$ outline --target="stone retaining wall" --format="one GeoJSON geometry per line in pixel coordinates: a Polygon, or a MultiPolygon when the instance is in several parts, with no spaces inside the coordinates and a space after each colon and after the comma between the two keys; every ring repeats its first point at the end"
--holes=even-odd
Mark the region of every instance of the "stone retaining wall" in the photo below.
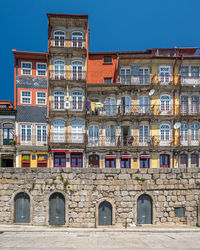
{"type": "Polygon", "coordinates": [[[66,210],[66,226],[73,227],[93,227],[98,226],[98,207],[101,201],[108,200],[112,205],[112,218],[113,226],[117,226],[121,227],[133,225],[137,223],[137,200],[140,195],[147,194],[152,198],[152,202],[153,224],[180,224],[197,225],[200,221],[200,213],[198,213],[200,196],[200,169],[195,168],[181,169],[38,169],[4,169],[0,168],[0,224],[9,224],[14,223],[14,196],[20,192],[26,192],[30,198],[31,224],[36,225],[49,225],[49,198],[52,193],[59,192],[63,194],[65,198],[66,210]],[[185,217],[175,217],[174,207],[185,207],[185,217]]]}

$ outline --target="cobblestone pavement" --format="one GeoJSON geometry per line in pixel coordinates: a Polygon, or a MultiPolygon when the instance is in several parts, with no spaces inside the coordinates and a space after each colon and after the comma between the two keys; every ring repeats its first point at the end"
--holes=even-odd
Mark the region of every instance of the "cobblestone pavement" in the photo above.
{"type": "Polygon", "coordinates": [[[27,249],[200,249],[200,232],[191,232],[177,233],[173,232],[166,233],[148,232],[0,232],[0,249],[18,249],[22,250],[27,249]]]}

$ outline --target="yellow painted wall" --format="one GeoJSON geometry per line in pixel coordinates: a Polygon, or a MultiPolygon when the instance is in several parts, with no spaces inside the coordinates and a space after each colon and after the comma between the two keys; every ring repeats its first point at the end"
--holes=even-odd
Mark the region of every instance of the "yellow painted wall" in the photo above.
{"type": "Polygon", "coordinates": [[[152,67],[152,82],[153,84],[157,84],[158,82],[158,76],[157,78],[158,71],[158,67],[154,65],[152,67]]]}
{"type": "Polygon", "coordinates": [[[178,168],[178,156],[177,154],[174,158],[174,168],[178,168]]]}
{"type": "Polygon", "coordinates": [[[180,141],[179,136],[179,129],[174,129],[174,145],[177,146],[178,146],[180,141]]]}
{"type": "Polygon", "coordinates": [[[138,168],[138,158],[133,158],[133,163],[132,168],[135,168],[133,169],[138,168]]]}
{"type": "Polygon", "coordinates": [[[177,95],[176,94],[174,100],[175,110],[174,114],[177,115],[181,112],[178,111],[180,111],[179,106],[179,96],[177,95]]]}
{"type": "Polygon", "coordinates": [[[152,166],[150,167],[154,168],[158,168],[158,155],[156,154],[152,154],[152,166]]]}
{"type": "Polygon", "coordinates": [[[153,95],[151,101],[151,107],[154,115],[158,115],[159,113],[160,108],[159,105],[159,97],[155,95],[153,95]]]}
{"type": "Polygon", "coordinates": [[[179,84],[179,70],[178,66],[175,66],[174,69],[174,84],[177,85],[179,84]]]}
{"type": "MultiPolygon", "coordinates": [[[[26,153],[26,154],[30,154],[30,167],[33,168],[37,168],[37,155],[40,154],[47,154],[47,167],[49,167],[49,156],[48,152],[39,151],[35,153],[30,151],[26,151],[26,153]],[[32,161],[32,156],[34,155],[36,156],[34,161],[33,159],[32,161]]],[[[19,168],[21,168],[22,164],[22,155],[25,154],[23,151],[21,153],[20,151],[18,158],[19,168]]]]}
{"type": "Polygon", "coordinates": [[[152,138],[154,135],[154,145],[157,146],[159,142],[159,137],[158,139],[159,132],[158,127],[159,129],[159,125],[157,124],[152,124],[151,132],[152,138]]]}

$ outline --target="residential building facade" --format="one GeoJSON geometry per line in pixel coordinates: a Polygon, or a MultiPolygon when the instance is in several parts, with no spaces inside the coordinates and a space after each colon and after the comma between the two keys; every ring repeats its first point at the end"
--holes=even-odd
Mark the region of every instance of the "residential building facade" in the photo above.
{"type": "Polygon", "coordinates": [[[0,146],[0,167],[15,167],[15,159],[16,155],[15,142],[15,124],[16,110],[14,109],[14,105],[9,101],[0,101],[0,127],[1,125],[0,132],[0,139],[1,137],[0,146]]]}
{"type": "Polygon", "coordinates": [[[15,109],[17,110],[15,135],[16,141],[16,167],[49,167],[48,146],[48,137],[47,114],[47,105],[48,101],[47,88],[47,53],[23,52],[12,50],[15,57],[14,82],[15,89],[14,98],[15,109]]]}

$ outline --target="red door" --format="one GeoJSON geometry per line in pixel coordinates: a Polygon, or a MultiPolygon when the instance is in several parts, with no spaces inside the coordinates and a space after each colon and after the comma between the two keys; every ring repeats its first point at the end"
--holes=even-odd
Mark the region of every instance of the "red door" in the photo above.
{"type": "Polygon", "coordinates": [[[54,167],[66,167],[66,157],[65,153],[58,153],[54,154],[54,167]]]}
{"type": "Polygon", "coordinates": [[[140,168],[149,168],[149,158],[140,158],[140,168]]]}
{"type": "Polygon", "coordinates": [[[121,168],[130,168],[131,163],[131,159],[129,158],[121,158],[121,168]]]}
{"type": "Polygon", "coordinates": [[[74,168],[82,168],[83,166],[83,159],[82,154],[71,154],[71,167],[74,168]]]}
{"type": "Polygon", "coordinates": [[[170,156],[166,154],[161,154],[160,157],[160,167],[163,168],[169,168],[170,166],[170,156]]]}
{"type": "Polygon", "coordinates": [[[116,159],[109,158],[108,157],[105,161],[106,168],[116,168],[116,159]]]}

